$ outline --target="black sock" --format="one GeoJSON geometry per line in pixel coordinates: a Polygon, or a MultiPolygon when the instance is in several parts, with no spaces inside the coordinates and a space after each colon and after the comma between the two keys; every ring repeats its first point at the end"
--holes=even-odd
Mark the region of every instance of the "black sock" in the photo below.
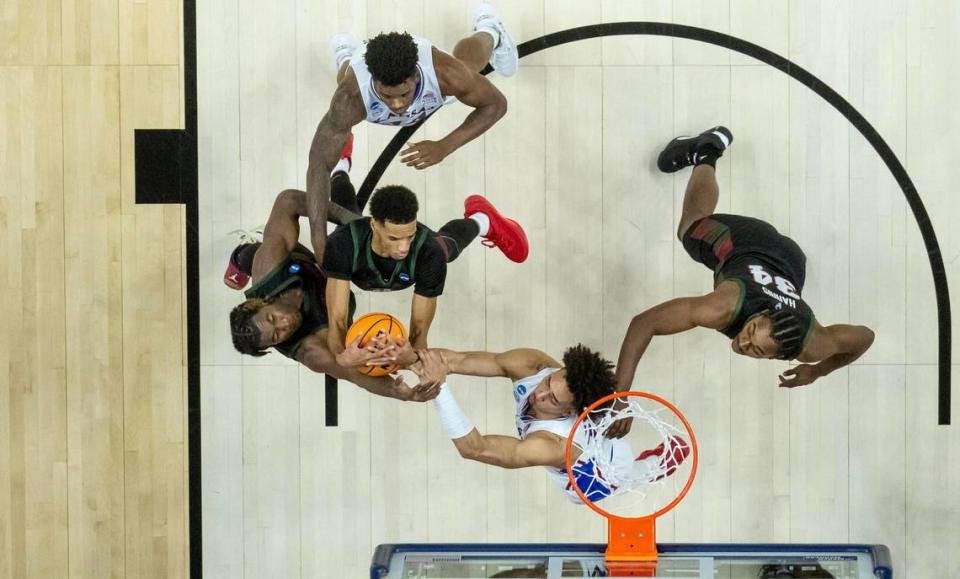
{"type": "Polygon", "coordinates": [[[694,166],[705,164],[715,168],[717,160],[722,156],[723,150],[710,143],[705,143],[702,145],[698,146],[694,156],[695,161],[694,166]]]}
{"type": "Polygon", "coordinates": [[[443,249],[449,263],[455,260],[460,254],[479,234],[479,226],[474,220],[467,218],[458,219],[452,220],[440,228],[436,235],[437,240],[443,249]]]}
{"type": "Polygon", "coordinates": [[[350,180],[348,173],[342,171],[338,171],[331,176],[330,183],[330,197],[333,202],[356,214],[361,213],[358,207],[356,192],[350,180]]]}

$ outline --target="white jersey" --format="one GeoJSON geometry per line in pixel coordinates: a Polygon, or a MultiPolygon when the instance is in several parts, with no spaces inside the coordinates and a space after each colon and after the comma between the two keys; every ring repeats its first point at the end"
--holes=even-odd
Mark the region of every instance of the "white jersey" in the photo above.
{"type": "Polygon", "coordinates": [[[376,90],[365,60],[366,42],[362,43],[350,58],[350,65],[354,72],[367,113],[366,120],[376,124],[396,126],[407,126],[412,125],[424,119],[434,111],[443,105],[444,101],[433,63],[432,45],[428,40],[418,37],[413,37],[418,49],[418,59],[417,70],[419,74],[413,101],[402,115],[395,114],[381,99],[376,90]]]}
{"type": "MultiPolygon", "coordinates": [[[[531,392],[546,378],[551,374],[559,370],[558,368],[546,368],[534,375],[515,381],[513,387],[513,393],[516,403],[516,424],[519,438],[524,439],[535,432],[545,431],[567,439],[578,417],[576,414],[554,419],[536,419],[528,415],[529,406],[528,401],[531,392]]],[[[548,477],[572,501],[578,503],[582,502],[570,484],[566,469],[546,466],[548,477]]],[[[574,435],[574,445],[583,448],[591,434],[588,424],[581,423],[574,435]]],[[[593,469],[589,463],[582,464],[578,461],[576,469],[593,469]]],[[[594,496],[588,493],[592,500],[600,500],[594,496]]]]}

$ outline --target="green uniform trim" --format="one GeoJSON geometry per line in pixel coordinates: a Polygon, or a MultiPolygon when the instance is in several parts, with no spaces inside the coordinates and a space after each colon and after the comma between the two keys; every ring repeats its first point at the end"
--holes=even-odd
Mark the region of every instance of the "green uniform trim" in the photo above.
{"type": "Polygon", "coordinates": [[[716,288],[721,283],[728,281],[735,283],[737,285],[739,292],[737,303],[726,323],[722,331],[730,327],[731,324],[736,321],[742,309],[745,300],[746,292],[746,286],[744,281],[736,277],[728,279],[725,279],[723,275],[719,273],[717,275],[717,282],[714,287],[716,288]]]}
{"type": "Polygon", "coordinates": [[[288,257],[275,266],[270,272],[244,292],[245,297],[250,298],[256,298],[269,299],[278,295],[300,280],[299,274],[292,274],[285,277],[281,274],[293,261],[288,257]]]}
{"type": "Polygon", "coordinates": [[[427,227],[418,222],[412,249],[405,260],[397,262],[393,271],[388,279],[384,279],[374,262],[372,248],[372,225],[366,222],[371,229],[369,237],[360,228],[364,221],[356,220],[348,224],[353,244],[353,255],[351,275],[357,273],[361,267],[361,250],[367,268],[371,274],[370,279],[371,285],[381,288],[391,288],[396,282],[396,277],[406,269],[409,273],[411,286],[415,281],[415,274],[417,258],[423,245],[429,237],[430,231],[427,227]]]}

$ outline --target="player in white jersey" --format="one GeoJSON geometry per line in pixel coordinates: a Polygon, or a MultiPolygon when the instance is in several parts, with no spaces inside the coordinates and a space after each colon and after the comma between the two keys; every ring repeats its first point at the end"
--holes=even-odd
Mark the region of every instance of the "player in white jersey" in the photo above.
{"type": "MultiPolygon", "coordinates": [[[[579,497],[570,485],[565,466],[565,445],[570,432],[580,413],[593,402],[614,391],[614,376],[611,363],[583,345],[577,345],[564,352],[562,365],[544,352],[533,349],[515,349],[503,353],[469,352],[435,349],[418,351],[420,362],[412,368],[420,374],[424,384],[434,381],[445,381],[447,374],[510,378],[513,382],[513,394],[516,405],[516,436],[481,434],[459,408],[449,387],[444,385],[434,402],[439,419],[460,454],[465,458],[505,468],[545,467],[549,477],[570,500],[580,503],[579,497]]],[[[652,481],[672,474],[689,452],[684,443],[674,436],[664,471],[659,465],[664,445],[635,455],[624,440],[611,439],[605,442],[617,468],[645,469],[652,481]]],[[[593,433],[590,421],[584,421],[575,433],[573,450],[574,476],[585,495],[594,502],[616,491],[596,482],[593,461],[578,461],[579,453],[593,433]]]]}
{"type": "Polygon", "coordinates": [[[326,222],[329,197],[329,177],[353,126],[364,120],[380,124],[406,126],[418,122],[441,106],[449,96],[474,109],[460,126],[438,141],[425,140],[413,143],[401,153],[403,162],[420,170],[438,163],[455,150],[484,133],[504,115],[507,109],[507,99],[491,82],[479,73],[489,62],[498,73],[509,76],[516,72],[518,61],[517,47],[488,3],[482,3],[474,14],[473,34],[459,41],[451,55],[437,49],[427,40],[396,32],[382,33],[358,47],[348,35],[336,35],[332,41],[339,81],[329,109],[317,127],[308,157],[307,191],[310,208],[311,239],[316,255],[322,256],[326,238],[326,222]]]}

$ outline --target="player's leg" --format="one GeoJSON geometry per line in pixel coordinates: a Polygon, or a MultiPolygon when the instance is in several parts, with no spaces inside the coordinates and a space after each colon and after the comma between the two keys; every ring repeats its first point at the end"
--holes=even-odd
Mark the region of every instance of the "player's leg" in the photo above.
{"type": "Polygon", "coordinates": [[[694,167],[686,188],[684,196],[682,213],[678,226],[677,236],[681,239],[691,224],[702,218],[714,214],[718,203],[719,193],[719,188],[716,178],[714,166],[706,164],[694,167]]]}
{"type": "Polygon", "coordinates": [[[473,34],[460,40],[454,47],[453,55],[464,63],[472,70],[479,72],[483,70],[488,63],[500,74],[508,77],[514,75],[518,66],[518,54],[516,44],[505,28],[492,5],[483,1],[474,12],[473,34]]]}
{"type": "MultiPolygon", "coordinates": [[[[328,206],[328,220],[338,225],[347,223],[361,217],[357,207],[356,194],[348,175],[352,162],[353,135],[351,134],[341,153],[341,158],[331,174],[331,197],[333,202],[328,206]]],[[[262,229],[249,232],[238,230],[242,242],[231,253],[224,276],[224,283],[233,289],[242,290],[247,284],[251,275],[254,257],[262,245],[256,237],[264,235],[262,229]]],[[[298,203],[304,204],[297,211],[305,211],[305,192],[297,190],[288,190],[283,193],[289,198],[295,197],[298,203]]],[[[293,251],[300,259],[313,258],[313,252],[298,242],[293,251]]],[[[286,225],[295,226],[295,223],[286,225]]],[[[272,212],[271,218],[275,218],[272,212]]]]}
{"type": "Polygon", "coordinates": [[[657,164],[660,170],[667,173],[675,172],[689,166],[694,167],[685,192],[682,213],[678,227],[678,238],[682,239],[685,233],[692,223],[715,212],[719,196],[719,187],[716,180],[715,171],[716,162],[733,141],[732,133],[724,127],[718,126],[692,137],[679,137],[672,140],[663,150],[658,157],[657,164]]]}
{"type": "Polygon", "coordinates": [[[351,133],[345,145],[340,158],[331,173],[331,182],[330,189],[332,202],[345,210],[348,214],[338,214],[338,224],[344,224],[360,217],[360,210],[358,206],[356,192],[349,176],[349,171],[352,166],[353,134],[351,133]]]}
{"type": "Polygon", "coordinates": [[[436,232],[435,238],[440,245],[446,257],[447,264],[454,261],[471,242],[479,235],[480,227],[477,221],[469,218],[453,219],[448,222],[436,232]]]}
{"type": "Polygon", "coordinates": [[[350,60],[355,50],[358,46],[356,39],[350,33],[339,33],[331,37],[330,44],[331,50],[333,51],[334,67],[337,71],[337,75],[336,79],[338,84],[341,82],[350,64],[350,60]]]}

